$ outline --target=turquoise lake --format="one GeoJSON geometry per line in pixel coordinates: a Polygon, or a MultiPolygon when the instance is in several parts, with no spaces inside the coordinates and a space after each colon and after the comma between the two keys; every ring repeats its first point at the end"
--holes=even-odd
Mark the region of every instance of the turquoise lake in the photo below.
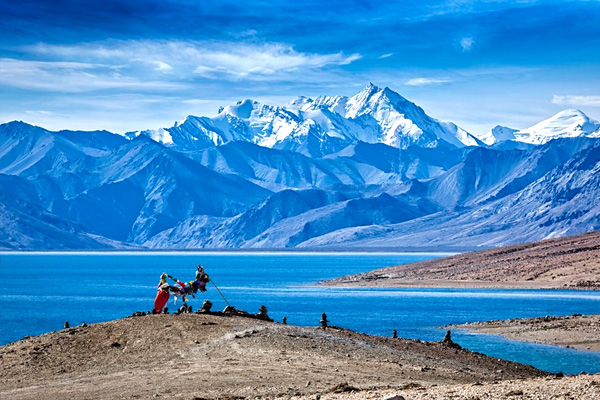
{"type": "MultiPolygon", "coordinates": [[[[74,325],[106,321],[131,315],[134,311],[151,311],[160,274],[164,271],[184,281],[193,279],[196,264],[201,264],[231,304],[237,308],[255,313],[261,305],[267,306],[269,315],[278,322],[286,315],[288,323],[296,325],[317,326],[322,312],[326,312],[331,324],[371,334],[389,336],[395,328],[401,337],[439,341],[444,335],[442,325],[483,320],[560,315],[600,313],[600,291],[462,289],[365,289],[316,287],[318,281],[343,275],[369,271],[375,268],[407,263],[446,255],[429,253],[189,253],[135,253],[0,253],[0,274],[5,290],[0,294],[1,310],[0,345],[31,335],[37,335],[62,328],[65,320],[74,325]]],[[[462,346],[475,351],[528,364],[552,372],[577,373],[584,371],[591,373],[600,372],[600,352],[579,351],[551,346],[510,341],[497,336],[454,331],[453,339],[462,346]]],[[[213,286],[209,284],[208,291],[189,301],[194,309],[199,308],[204,299],[211,299],[215,309],[223,309],[226,305],[213,286]]],[[[171,310],[175,309],[172,298],[168,305],[171,310]]]]}

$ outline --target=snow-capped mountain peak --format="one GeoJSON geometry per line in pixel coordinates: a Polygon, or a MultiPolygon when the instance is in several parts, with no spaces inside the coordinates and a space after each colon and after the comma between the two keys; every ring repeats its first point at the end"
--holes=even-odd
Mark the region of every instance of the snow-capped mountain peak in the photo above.
{"type": "Polygon", "coordinates": [[[543,144],[553,139],[562,138],[570,138],[583,136],[586,137],[600,137],[600,123],[590,118],[580,110],[576,109],[568,109],[560,112],[551,117],[528,128],[515,132],[515,140],[527,143],[536,144],[543,144]]]}
{"type": "Polygon", "coordinates": [[[487,145],[491,145],[502,142],[508,140],[515,140],[515,132],[518,132],[518,130],[503,126],[497,125],[489,131],[484,134],[477,135],[478,139],[487,145]]]}
{"type": "Polygon", "coordinates": [[[381,143],[400,148],[412,146],[427,147],[460,147],[479,144],[475,138],[452,123],[442,122],[427,115],[423,109],[387,87],[381,89],[370,82],[364,89],[352,97],[342,96],[320,96],[315,99],[302,96],[293,100],[285,107],[272,106],[248,99],[221,108],[216,116],[211,118],[190,116],[170,128],[137,132],[127,135],[131,138],[141,134],[167,145],[191,150],[222,145],[234,141],[247,141],[264,147],[292,150],[304,149],[305,154],[322,156],[358,142],[381,143]],[[319,136],[318,142],[309,144],[304,142],[315,135],[319,136]],[[306,135],[311,131],[314,135],[306,135]]]}

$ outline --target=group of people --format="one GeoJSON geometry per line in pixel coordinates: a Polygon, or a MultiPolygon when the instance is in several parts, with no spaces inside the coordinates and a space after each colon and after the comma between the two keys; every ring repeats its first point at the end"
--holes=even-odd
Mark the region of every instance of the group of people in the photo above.
{"type": "Polygon", "coordinates": [[[180,281],[177,279],[166,273],[162,273],[160,279],[158,286],[158,291],[154,303],[154,311],[159,314],[163,312],[163,310],[169,299],[172,293],[175,297],[175,305],[177,302],[177,298],[181,298],[185,306],[187,301],[187,297],[191,295],[194,299],[197,291],[205,292],[207,283],[209,282],[209,277],[205,272],[202,266],[198,265],[194,280],[187,282],[180,281]],[[168,279],[174,281],[174,284],[169,284],[168,279]]]}

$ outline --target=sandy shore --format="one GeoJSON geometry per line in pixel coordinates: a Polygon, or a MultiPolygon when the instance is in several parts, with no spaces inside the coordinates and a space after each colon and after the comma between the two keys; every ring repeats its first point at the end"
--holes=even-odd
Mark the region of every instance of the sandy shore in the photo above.
{"type": "Polygon", "coordinates": [[[600,290],[600,230],[586,234],[537,242],[521,244],[483,251],[467,253],[405,265],[397,266],[374,270],[366,273],[337,278],[323,283],[329,286],[378,287],[439,287],[462,288],[522,288],[545,289],[577,289],[600,290]]]}
{"type": "Polygon", "coordinates": [[[558,317],[550,316],[536,318],[489,321],[450,326],[451,329],[466,329],[473,332],[495,334],[501,335],[511,339],[573,348],[583,350],[600,351],[600,315],[575,315],[558,317]]]}

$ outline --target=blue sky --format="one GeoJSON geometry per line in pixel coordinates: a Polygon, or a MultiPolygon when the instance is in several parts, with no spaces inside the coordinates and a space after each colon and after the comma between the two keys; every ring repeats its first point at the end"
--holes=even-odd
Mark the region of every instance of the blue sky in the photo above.
{"type": "Polygon", "coordinates": [[[567,108],[579,108],[593,118],[600,119],[600,1],[464,1],[458,0],[436,1],[263,1],[103,0],[71,1],[0,0],[0,121],[21,120],[51,129],[105,129],[115,132],[171,126],[189,114],[214,116],[219,107],[248,97],[274,105],[284,105],[298,95],[354,95],[370,81],[379,86],[388,86],[424,108],[430,116],[454,122],[471,132],[482,133],[499,124],[522,129],[567,108]]]}

